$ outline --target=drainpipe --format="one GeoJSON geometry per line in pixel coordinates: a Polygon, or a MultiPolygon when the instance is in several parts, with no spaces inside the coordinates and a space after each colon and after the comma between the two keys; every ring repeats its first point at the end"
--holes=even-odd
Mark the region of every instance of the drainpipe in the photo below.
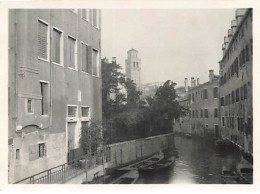
{"type": "Polygon", "coordinates": [[[50,120],[49,118],[50,124],[49,124],[50,126],[49,127],[53,126],[52,125],[52,57],[51,53],[52,55],[51,49],[52,51],[52,28],[51,30],[52,24],[51,26],[52,18],[52,14],[51,14],[52,12],[50,8],[50,33],[49,31],[50,35],[50,44],[49,46],[50,50],[49,48],[50,66],[50,120]]]}

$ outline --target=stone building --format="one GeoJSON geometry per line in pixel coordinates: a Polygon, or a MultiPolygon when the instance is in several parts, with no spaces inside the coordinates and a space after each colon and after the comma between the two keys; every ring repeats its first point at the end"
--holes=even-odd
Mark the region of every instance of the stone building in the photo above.
{"type": "Polygon", "coordinates": [[[197,79],[197,84],[195,79],[191,77],[191,87],[188,92],[189,96],[190,119],[189,121],[191,130],[191,134],[203,137],[215,138],[219,138],[219,120],[218,101],[219,103],[218,96],[219,80],[219,76],[215,75],[213,70],[209,70],[209,81],[203,84],[199,84],[199,79],[197,79]]]}
{"type": "Polygon", "coordinates": [[[142,93],[141,98],[145,99],[145,98],[149,96],[152,97],[154,96],[157,90],[160,86],[163,86],[164,82],[151,82],[153,83],[149,83],[143,84],[141,89],[142,93]]]}
{"type": "Polygon", "coordinates": [[[102,120],[101,102],[100,35],[100,10],[52,9],[14,9],[9,11],[9,84],[8,88],[9,96],[9,132],[8,136],[9,160],[9,182],[12,183],[32,175],[67,162],[69,158],[67,154],[79,147],[80,129],[88,125],[90,120],[97,121],[102,120]]]}
{"type": "MultiPolygon", "coordinates": [[[[178,96],[176,99],[179,104],[184,107],[187,111],[189,111],[190,103],[188,95],[188,92],[190,88],[188,85],[188,78],[185,78],[184,85],[176,88],[176,93],[178,96]]],[[[187,115],[181,115],[180,118],[175,121],[174,122],[174,126],[173,128],[175,133],[189,133],[189,135],[191,131],[190,128],[189,120],[190,122],[189,114],[185,114],[187,115]]]]}
{"type": "Polygon", "coordinates": [[[132,80],[133,80],[136,85],[137,90],[141,91],[141,60],[142,59],[138,58],[138,51],[132,48],[132,49],[127,52],[127,59],[125,60],[126,66],[126,77],[132,80]]]}
{"type": "Polygon", "coordinates": [[[252,9],[236,9],[236,19],[231,21],[231,27],[228,31],[228,35],[224,37],[224,42],[222,46],[223,54],[223,59],[219,62],[220,72],[220,90],[219,88],[220,96],[220,115],[221,133],[223,138],[226,138],[243,148],[246,152],[253,153],[253,112],[252,89],[252,70],[253,52],[252,29],[252,9]]]}

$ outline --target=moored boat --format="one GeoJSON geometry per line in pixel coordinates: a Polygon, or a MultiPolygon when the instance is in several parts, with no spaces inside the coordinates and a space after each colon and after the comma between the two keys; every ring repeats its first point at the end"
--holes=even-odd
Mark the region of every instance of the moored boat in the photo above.
{"type": "Polygon", "coordinates": [[[241,183],[240,178],[234,171],[229,170],[225,167],[223,167],[222,170],[221,175],[222,179],[222,183],[227,184],[237,184],[241,183]]]}
{"type": "Polygon", "coordinates": [[[111,184],[134,184],[137,180],[139,178],[139,174],[137,170],[132,170],[124,174],[112,182],[111,184]]]}
{"type": "Polygon", "coordinates": [[[152,164],[148,166],[140,168],[137,170],[141,173],[146,173],[159,171],[165,169],[166,169],[172,165],[175,161],[175,157],[174,156],[170,156],[170,157],[162,159],[161,161],[157,162],[154,164],[152,164]]]}
{"type": "Polygon", "coordinates": [[[253,166],[249,163],[241,163],[237,165],[237,173],[238,175],[244,183],[249,184],[253,184],[253,166]]]}

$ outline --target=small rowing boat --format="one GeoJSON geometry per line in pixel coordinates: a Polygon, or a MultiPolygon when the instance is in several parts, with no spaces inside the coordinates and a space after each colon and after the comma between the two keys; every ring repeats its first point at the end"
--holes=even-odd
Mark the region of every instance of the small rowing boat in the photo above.
{"type": "Polygon", "coordinates": [[[139,178],[139,174],[137,170],[132,170],[124,174],[111,183],[112,184],[134,184],[137,180],[139,178]]]}
{"type": "Polygon", "coordinates": [[[157,162],[154,164],[152,164],[148,166],[141,168],[138,169],[139,172],[142,173],[156,172],[162,170],[166,169],[172,165],[175,161],[175,157],[174,156],[170,156],[170,157],[162,159],[161,161],[157,162]]]}

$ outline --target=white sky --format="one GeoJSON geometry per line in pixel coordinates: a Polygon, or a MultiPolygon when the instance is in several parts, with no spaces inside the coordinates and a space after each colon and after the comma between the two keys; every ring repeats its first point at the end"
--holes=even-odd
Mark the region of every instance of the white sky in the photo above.
{"type": "Polygon", "coordinates": [[[229,28],[230,28],[232,19],[235,19],[235,9],[148,9],[116,10],[102,9],[102,58],[107,57],[111,60],[111,56],[116,56],[119,64],[124,68],[126,56],[129,49],[134,48],[138,50],[142,68],[141,77],[142,83],[171,80],[177,83],[179,86],[184,85],[184,77],[189,78],[190,85],[190,77],[200,78],[200,83],[208,82],[208,69],[214,69],[214,74],[219,74],[218,60],[220,62],[222,55],[221,46],[229,28]]]}

